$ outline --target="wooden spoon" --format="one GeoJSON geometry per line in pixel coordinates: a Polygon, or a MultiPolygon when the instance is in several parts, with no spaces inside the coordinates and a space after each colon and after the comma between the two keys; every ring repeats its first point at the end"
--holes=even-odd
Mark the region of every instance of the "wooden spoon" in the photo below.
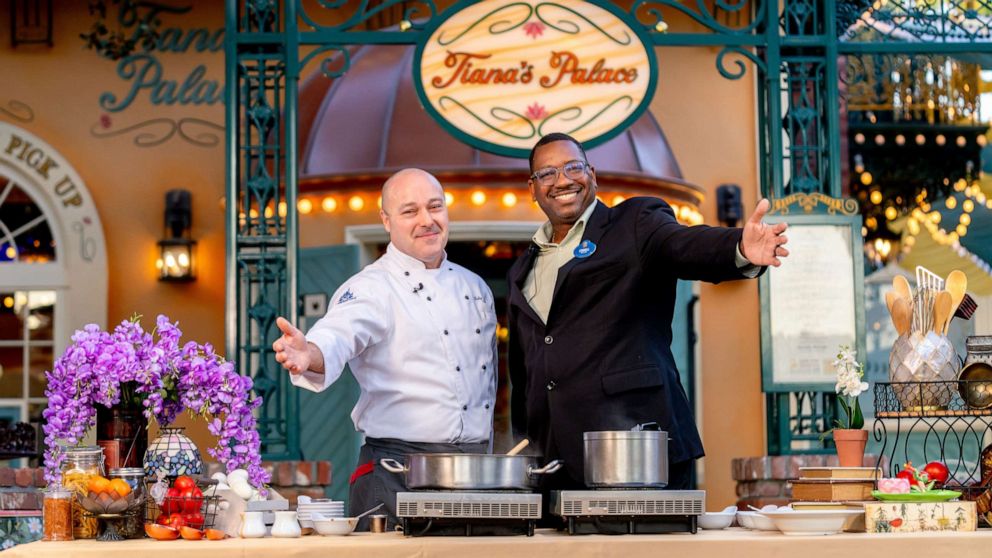
{"type": "Polygon", "coordinates": [[[912,291],[908,281],[903,275],[896,275],[893,279],[892,283],[895,290],[896,294],[905,299],[909,303],[911,303],[913,299],[912,291]]]}
{"type": "Polygon", "coordinates": [[[521,451],[529,445],[529,439],[525,438],[506,453],[507,456],[515,456],[521,451]]]}
{"type": "Polygon", "coordinates": [[[947,321],[944,328],[945,333],[949,328],[949,323],[965,295],[967,287],[967,278],[965,274],[959,270],[954,270],[946,277],[945,286],[946,291],[950,293],[951,299],[951,307],[946,319],[947,321]]]}
{"type": "Polygon", "coordinates": [[[885,300],[887,308],[891,316],[893,310],[894,302],[899,295],[893,290],[890,290],[885,293],[885,300]]]}
{"type": "Polygon", "coordinates": [[[911,319],[911,309],[908,301],[901,297],[896,297],[893,305],[892,320],[897,332],[901,335],[908,333],[910,329],[911,319]]]}
{"type": "Polygon", "coordinates": [[[940,335],[946,334],[946,326],[951,309],[952,301],[952,296],[948,291],[943,290],[938,292],[935,299],[933,312],[934,316],[933,325],[933,330],[940,335]]]}

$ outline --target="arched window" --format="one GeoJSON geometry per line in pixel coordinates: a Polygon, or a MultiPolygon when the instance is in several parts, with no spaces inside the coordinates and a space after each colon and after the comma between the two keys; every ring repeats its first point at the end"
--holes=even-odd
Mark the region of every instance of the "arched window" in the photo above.
{"type": "Polygon", "coordinates": [[[16,177],[0,168],[0,267],[17,268],[15,273],[5,274],[6,279],[0,286],[0,419],[29,421],[38,419],[45,402],[45,371],[51,369],[54,357],[55,322],[60,298],[58,285],[64,284],[63,267],[57,263],[57,246],[49,214],[31,193],[31,186],[19,182],[16,177]]]}

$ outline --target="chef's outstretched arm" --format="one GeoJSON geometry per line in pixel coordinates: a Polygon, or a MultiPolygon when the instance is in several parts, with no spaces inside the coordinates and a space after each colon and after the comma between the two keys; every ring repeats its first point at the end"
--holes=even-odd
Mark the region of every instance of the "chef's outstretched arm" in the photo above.
{"type": "Polygon", "coordinates": [[[272,345],[275,352],[275,360],[292,374],[297,375],[308,371],[320,374],[324,374],[324,358],[322,353],[316,345],[307,341],[302,331],[295,327],[287,320],[282,317],[277,317],[276,324],[282,334],[272,345]]]}

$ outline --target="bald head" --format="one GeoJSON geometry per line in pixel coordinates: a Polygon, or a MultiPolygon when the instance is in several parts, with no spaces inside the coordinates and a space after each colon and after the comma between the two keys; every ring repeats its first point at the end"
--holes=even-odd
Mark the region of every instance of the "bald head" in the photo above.
{"type": "Polygon", "coordinates": [[[426,188],[433,187],[443,201],[444,196],[443,189],[439,181],[432,174],[417,168],[406,168],[395,173],[387,179],[383,185],[381,193],[383,211],[388,214],[393,214],[403,198],[408,197],[404,195],[412,188],[426,188]]]}
{"type": "Polygon", "coordinates": [[[443,190],[438,180],[430,174],[420,169],[411,168],[399,171],[387,179],[382,188],[382,201],[380,217],[393,245],[402,252],[419,260],[430,268],[437,268],[444,259],[444,249],[448,236],[448,217],[443,190]]]}

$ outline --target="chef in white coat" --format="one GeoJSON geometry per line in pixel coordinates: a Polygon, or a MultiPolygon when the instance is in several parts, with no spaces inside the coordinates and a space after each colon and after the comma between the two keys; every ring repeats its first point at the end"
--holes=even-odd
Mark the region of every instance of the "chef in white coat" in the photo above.
{"type": "MultiPolygon", "coordinates": [[[[276,360],[289,371],[292,384],[319,393],[338,379],[347,363],[362,390],[351,416],[357,431],[365,436],[357,467],[350,478],[350,508],[352,515],[384,503],[390,527],[396,523],[395,493],[406,490],[403,477],[383,470],[378,460],[389,457],[404,463],[407,453],[463,452],[484,453],[490,448],[496,390],[496,323],[492,292],[479,276],[447,260],[448,218],[443,189],[435,177],[419,169],[403,169],[388,179],[383,186],[380,216],[391,241],[384,255],[345,282],[332,297],[328,313],[305,334],[281,317],[276,322],[283,335],[273,343],[276,360]]],[[[367,528],[366,520],[358,528],[367,528]]]]}

